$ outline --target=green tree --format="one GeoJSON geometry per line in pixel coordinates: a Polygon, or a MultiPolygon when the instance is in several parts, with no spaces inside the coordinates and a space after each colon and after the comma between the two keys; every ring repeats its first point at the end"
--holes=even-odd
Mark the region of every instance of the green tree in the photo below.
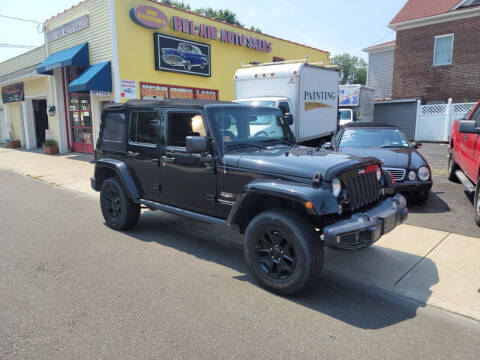
{"type": "MultiPolygon", "coordinates": [[[[238,19],[236,14],[232,11],[228,9],[214,9],[211,7],[207,7],[205,8],[200,8],[193,10],[193,12],[204,16],[226,22],[231,24],[240,26],[245,27],[238,19]]],[[[162,0],[161,2],[167,5],[174,6],[186,10],[190,11],[191,9],[190,5],[182,0],[162,0]]],[[[261,29],[251,26],[250,30],[256,31],[261,33],[261,29]]]]}
{"type": "Polygon", "coordinates": [[[201,8],[194,10],[194,12],[207,17],[212,18],[232,24],[240,26],[245,26],[237,19],[237,15],[233,12],[227,9],[214,9],[211,7],[207,7],[209,8],[201,8]]]}
{"type": "Polygon", "coordinates": [[[367,69],[367,64],[365,60],[356,56],[353,56],[347,53],[337,55],[331,58],[330,63],[338,66],[340,77],[340,82],[342,85],[349,84],[359,84],[366,85],[367,69]]]}

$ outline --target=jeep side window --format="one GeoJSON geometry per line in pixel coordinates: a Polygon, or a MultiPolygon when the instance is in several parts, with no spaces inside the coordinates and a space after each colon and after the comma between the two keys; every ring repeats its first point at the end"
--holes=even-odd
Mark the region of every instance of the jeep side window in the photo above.
{"type": "Polygon", "coordinates": [[[475,125],[476,127],[480,127],[480,107],[479,105],[475,113],[473,114],[472,119],[473,120],[474,120],[476,124],[475,125]]]}
{"type": "Polygon", "coordinates": [[[167,146],[180,147],[186,147],[186,136],[206,136],[206,132],[203,117],[197,113],[191,113],[170,112],[168,115],[168,129],[167,146]]]}
{"type": "Polygon", "coordinates": [[[279,102],[279,107],[283,115],[287,114],[285,113],[290,113],[290,111],[289,106],[287,102],[281,102],[280,104],[279,102]]]}
{"type": "Polygon", "coordinates": [[[157,112],[132,112],[130,120],[129,142],[140,144],[151,145],[156,145],[157,141],[157,130],[159,125],[158,114],[157,112]]]}
{"type": "Polygon", "coordinates": [[[117,151],[122,151],[124,142],[124,135],[125,130],[124,115],[119,113],[107,113],[103,121],[102,138],[101,136],[102,142],[101,146],[104,150],[117,151]]]}

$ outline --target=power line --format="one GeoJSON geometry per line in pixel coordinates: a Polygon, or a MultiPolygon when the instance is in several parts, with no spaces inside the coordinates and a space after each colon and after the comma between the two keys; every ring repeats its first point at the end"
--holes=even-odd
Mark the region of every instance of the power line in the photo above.
{"type": "Polygon", "coordinates": [[[11,48],[35,48],[38,46],[22,45],[16,44],[12,44],[0,43],[0,47],[11,48]]]}
{"type": "Polygon", "coordinates": [[[0,17],[8,18],[9,19],[21,21],[35,23],[35,24],[39,24],[43,25],[43,23],[41,22],[35,21],[35,20],[19,18],[5,15],[1,14],[0,13],[0,17]]]}

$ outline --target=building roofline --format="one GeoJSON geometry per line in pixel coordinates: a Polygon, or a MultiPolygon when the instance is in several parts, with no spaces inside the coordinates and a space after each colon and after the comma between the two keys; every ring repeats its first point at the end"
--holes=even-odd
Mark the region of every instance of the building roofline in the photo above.
{"type": "Polygon", "coordinates": [[[387,26],[395,31],[413,28],[446,22],[478,16],[480,16],[480,6],[476,6],[478,7],[467,8],[463,10],[457,10],[441,14],[423,18],[411,20],[403,22],[395,23],[391,23],[387,26]]]}
{"type": "MultiPolygon", "coordinates": [[[[147,0],[157,5],[169,8],[200,17],[223,24],[223,25],[235,27],[242,30],[258,34],[258,35],[263,36],[269,37],[274,39],[283,41],[307,48],[314,50],[323,52],[329,55],[332,54],[328,51],[292,41],[271,35],[253,30],[213,18],[208,17],[188,10],[183,9],[173,6],[162,3],[155,0],[147,0]]],[[[48,22],[70,10],[90,0],[83,0],[67,9],[45,20],[44,25],[48,22]]]]}
{"type": "Polygon", "coordinates": [[[396,44],[396,40],[394,40],[392,41],[386,42],[384,43],[373,45],[363,49],[362,51],[369,53],[372,52],[379,52],[392,50],[394,49],[396,44]]]}

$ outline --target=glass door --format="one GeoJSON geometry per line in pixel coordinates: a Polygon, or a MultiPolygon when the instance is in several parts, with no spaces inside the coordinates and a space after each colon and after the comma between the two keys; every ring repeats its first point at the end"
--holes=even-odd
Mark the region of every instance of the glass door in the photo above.
{"type": "Polygon", "coordinates": [[[75,152],[92,153],[94,152],[93,139],[93,131],[91,111],[90,96],[89,94],[81,93],[69,93],[69,112],[72,134],[72,150],[75,152]]]}

